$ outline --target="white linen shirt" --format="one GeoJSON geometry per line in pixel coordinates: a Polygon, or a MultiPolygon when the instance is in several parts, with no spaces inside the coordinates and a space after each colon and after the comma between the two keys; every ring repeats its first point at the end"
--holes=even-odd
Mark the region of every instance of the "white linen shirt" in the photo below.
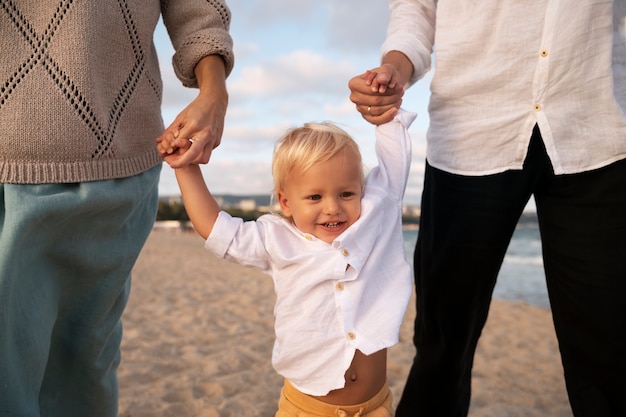
{"type": "Polygon", "coordinates": [[[397,343],[399,330],[412,290],[412,274],[404,253],[401,219],[402,201],[411,162],[411,144],[407,129],[416,115],[401,110],[393,121],[376,128],[376,148],[379,164],[368,173],[361,203],[361,217],[331,244],[300,231],[287,219],[271,214],[263,215],[255,221],[244,222],[221,212],[204,246],[218,256],[245,265],[259,268],[273,277],[276,295],[275,316],[275,341],[271,361],[276,371],[291,382],[300,391],[310,395],[320,396],[345,386],[344,374],[349,367],[357,349],[368,355],[397,343]]]}
{"type": "Polygon", "coordinates": [[[484,175],[522,168],[533,128],[537,123],[556,174],[572,174],[599,168],[626,157],[626,0],[483,0],[479,2],[450,0],[390,0],[390,25],[381,53],[397,50],[406,54],[415,67],[410,83],[424,76],[431,66],[431,51],[436,52],[429,109],[430,125],[427,137],[427,158],[430,164],[445,171],[465,175],[484,175]]]}

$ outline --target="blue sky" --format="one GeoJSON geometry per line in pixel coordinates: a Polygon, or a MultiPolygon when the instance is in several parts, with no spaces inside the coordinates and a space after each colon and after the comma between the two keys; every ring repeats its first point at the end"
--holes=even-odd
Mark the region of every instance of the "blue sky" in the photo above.
{"type": "MultiPolygon", "coordinates": [[[[215,150],[208,165],[202,167],[206,182],[214,194],[270,194],[272,190],[271,157],[274,143],[286,129],[310,121],[333,121],[350,133],[359,143],[366,166],[373,166],[376,162],[374,151],[374,127],[362,119],[349,99],[348,79],[378,65],[379,49],[384,38],[388,17],[387,0],[367,1],[355,0],[304,2],[289,0],[226,0],[232,12],[231,34],[234,40],[235,67],[228,80],[230,101],[221,146],[215,150]]],[[[425,151],[425,133],[427,126],[428,79],[423,79],[405,93],[403,108],[419,114],[410,130],[413,141],[413,163],[405,199],[405,203],[417,205],[421,194],[425,151]]],[[[171,69],[172,48],[164,28],[159,26],[155,39],[161,63],[164,85],[163,117],[167,126],[184,106],[195,97],[196,91],[182,87],[171,69]]],[[[160,195],[179,195],[173,171],[164,165],[160,186],[160,195]]]]}

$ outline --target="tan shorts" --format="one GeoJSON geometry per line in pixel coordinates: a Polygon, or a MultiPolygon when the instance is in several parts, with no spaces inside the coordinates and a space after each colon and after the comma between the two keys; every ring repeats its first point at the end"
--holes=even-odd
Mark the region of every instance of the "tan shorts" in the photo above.
{"type": "Polygon", "coordinates": [[[392,396],[387,384],[371,399],[363,403],[355,405],[335,405],[323,402],[302,393],[291,385],[289,381],[285,380],[278,406],[278,410],[274,417],[366,417],[393,417],[394,411],[392,404],[392,396]]]}

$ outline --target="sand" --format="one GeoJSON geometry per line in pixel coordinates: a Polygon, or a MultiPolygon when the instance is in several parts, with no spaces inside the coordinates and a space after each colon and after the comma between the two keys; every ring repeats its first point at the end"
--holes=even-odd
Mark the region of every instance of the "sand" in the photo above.
{"type": "MultiPolygon", "coordinates": [[[[154,230],[151,235],[134,269],[132,294],[124,316],[124,334],[121,365],[118,372],[120,388],[120,417],[230,417],[270,417],[274,415],[282,381],[270,364],[273,339],[273,309],[274,296],[271,279],[257,270],[243,267],[218,259],[204,249],[202,240],[192,232],[154,230]]],[[[549,310],[518,303],[494,301],[475,359],[470,417],[571,417],[556,340],[549,310]]],[[[411,304],[402,326],[400,343],[389,350],[388,381],[397,404],[415,351],[411,342],[415,309],[411,304]]]]}

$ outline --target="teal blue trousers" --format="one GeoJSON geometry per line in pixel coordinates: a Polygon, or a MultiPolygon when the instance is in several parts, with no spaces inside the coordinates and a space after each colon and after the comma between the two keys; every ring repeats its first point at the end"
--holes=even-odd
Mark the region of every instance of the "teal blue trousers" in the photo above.
{"type": "Polygon", "coordinates": [[[129,295],[131,270],[152,227],[157,209],[159,165],[142,174],[124,179],[71,184],[20,185],[0,184],[0,417],[117,417],[118,397],[116,370],[120,361],[120,346],[122,334],[121,317],[129,295]]]}

